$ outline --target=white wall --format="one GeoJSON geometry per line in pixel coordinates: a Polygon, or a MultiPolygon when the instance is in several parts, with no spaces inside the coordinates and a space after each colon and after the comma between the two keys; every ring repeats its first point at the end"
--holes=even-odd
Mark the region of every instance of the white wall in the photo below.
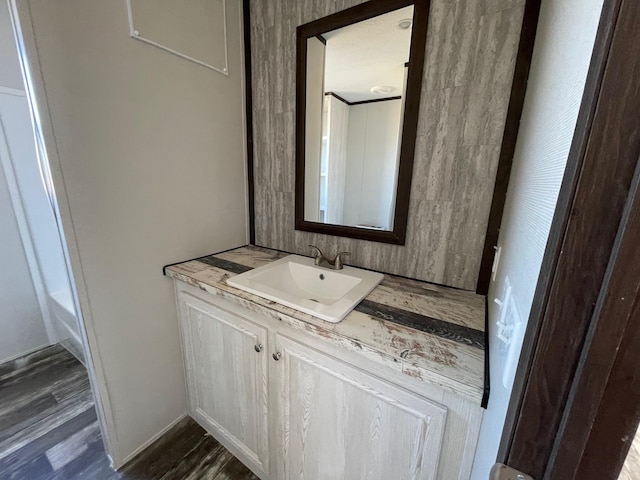
{"type": "Polygon", "coordinates": [[[315,222],[319,221],[320,209],[320,176],[322,145],[324,85],[325,46],[317,37],[307,39],[306,99],[305,146],[305,189],[304,220],[315,222]]]}
{"type": "Polygon", "coordinates": [[[14,170],[24,207],[32,239],[47,291],[51,293],[70,289],[63,254],[52,208],[48,199],[38,164],[28,102],[27,97],[5,96],[0,99],[0,111],[5,119],[5,129],[11,148],[14,170]]]}
{"type": "MultiPolygon", "coordinates": [[[[2,274],[0,274],[0,363],[24,353],[48,344],[48,339],[32,281],[29,268],[23,247],[4,170],[0,167],[0,265],[2,265],[2,274]]],[[[6,151],[1,144],[6,141],[0,129],[0,156],[6,151]]]]}
{"type": "Polygon", "coordinates": [[[68,243],[79,296],[107,420],[107,433],[114,461],[117,466],[186,411],[186,396],[176,310],[171,282],[161,274],[163,265],[247,243],[243,63],[240,0],[227,0],[227,20],[229,51],[229,77],[129,37],[126,3],[95,0],[18,0],[29,62],[35,74],[37,104],[41,110],[54,181],[68,243]]]}
{"type": "Polygon", "coordinates": [[[0,115],[8,150],[5,160],[5,168],[9,169],[10,181],[16,186],[12,197],[15,215],[25,221],[19,228],[32,280],[49,343],[62,343],[80,358],[84,358],[81,336],[77,317],[73,306],[71,291],[62,246],[52,208],[45,189],[37,156],[28,102],[22,81],[18,53],[14,39],[8,5],[0,6],[0,30],[3,42],[2,54],[4,63],[0,69],[0,79],[20,78],[19,88],[0,90],[0,115]],[[60,308],[61,299],[66,308],[60,308]]]}
{"type": "Polygon", "coordinates": [[[21,72],[16,50],[11,22],[8,9],[6,2],[1,2],[0,9],[0,86],[20,90],[24,89],[21,72]]]}
{"type": "Polygon", "coordinates": [[[69,305],[69,324],[62,322],[55,313],[52,296],[67,299],[67,303],[71,303],[71,292],[61,244],[52,208],[46,194],[37,159],[27,96],[9,95],[0,92],[0,112],[9,149],[8,163],[17,187],[16,196],[25,219],[25,228],[20,232],[27,251],[31,248],[33,257],[30,267],[32,279],[40,305],[50,343],[59,343],[71,337],[77,352],[82,352],[81,340],[73,306],[69,305]]]}
{"type": "Polygon", "coordinates": [[[344,196],[346,180],[347,154],[347,145],[349,137],[349,114],[350,108],[347,104],[333,96],[325,96],[325,109],[323,113],[323,135],[327,136],[323,141],[322,161],[326,163],[326,190],[326,214],[325,223],[344,225],[344,196]]]}
{"type": "Polygon", "coordinates": [[[401,99],[388,101],[349,106],[349,125],[347,145],[347,162],[344,201],[344,223],[348,225],[361,225],[377,226],[389,230],[390,224],[389,216],[395,195],[396,168],[398,163],[398,146],[402,107],[401,99]]]}
{"type": "Polygon", "coordinates": [[[495,462],[511,392],[503,385],[499,343],[496,334],[499,308],[493,301],[495,297],[502,298],[507,276],[510,280],[516,306],[525,323],[529,316],[539,272],[575,126],[589,64],[603,0],[543,0],[528,86],[499,240],[502,250],[495,281],[491,282],[489,294],[489,317],[491,373],[491,391],[489,403],[483,421],[472,479],[486,480],[490,468],[495,462]]]}
{"type": "MultiPolygon", "coordinates": [[[[0,158],[1,163],[0,170],[0,263],[2,270],[0,277],[0,363],[6,360],[48,344],[48,338],[33,284],[15,213],[8,182],[14,179],[12,170],[5,173],[5,169],[12,169],[10,155],[20,155],[15,150],[16,144],[10,140],[14,138],[15,117],[21,104],[26,103],[26,98],[20,95],[23,86],[7,5],[3,4],[0,7],[0,158]]],[[[14,182],[14,194],[18,191],[14,182]]]]}

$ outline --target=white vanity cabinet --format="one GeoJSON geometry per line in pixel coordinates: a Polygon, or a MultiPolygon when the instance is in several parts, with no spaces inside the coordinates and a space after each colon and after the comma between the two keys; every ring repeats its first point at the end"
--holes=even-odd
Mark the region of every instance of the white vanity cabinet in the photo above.
{"type": "Polygon", "coordinates": [[[268,397],[267,329],[208,302],[203,301],[187,293],[182,293],[178,296],[190,411],[192,417],[227,448],[257,473],[269,471],[268,397]]]}
{"type": "Polygon", "coordinates": [[[292,328],[257,305],[238,302],[176,282],[191,416],[263,480],[468,480],[482,416],[480,406],[457,395],[378,364],[366,356],[354,354],[303,329],[292,328]]]}
{"type": "Polygon", "coordinates": [[[325,479],[409,480],[414,479],[435,480],[447,412],[445,408],[290,339],[277,334],[275,345],[280,364],[276,369],[278,404],[278,451],[282,464],[277,466],[277,478],[318,480],[325,479]]]}

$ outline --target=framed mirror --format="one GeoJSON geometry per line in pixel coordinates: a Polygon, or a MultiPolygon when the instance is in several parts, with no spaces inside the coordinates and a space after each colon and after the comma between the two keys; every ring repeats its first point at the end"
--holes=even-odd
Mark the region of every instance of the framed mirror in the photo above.
{"type": "Polygon", "coordinates": [[[402,245],[405,241],[425,51],[429,4],[428,0],[374,0],[297,27],[296,140],[296,229],[306,231],[402,245]]]}

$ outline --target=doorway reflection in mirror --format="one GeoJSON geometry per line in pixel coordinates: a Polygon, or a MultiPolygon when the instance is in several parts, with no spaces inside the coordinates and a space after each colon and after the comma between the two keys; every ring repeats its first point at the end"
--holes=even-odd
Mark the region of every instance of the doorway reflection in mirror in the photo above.
{"type": "Polygon", "coordinates": [[[408,66],[414,6],[409,6],[307,39],[305,163],[305,208],[304,217],[306,221],[388,231],[393,229],[408,66]]]}

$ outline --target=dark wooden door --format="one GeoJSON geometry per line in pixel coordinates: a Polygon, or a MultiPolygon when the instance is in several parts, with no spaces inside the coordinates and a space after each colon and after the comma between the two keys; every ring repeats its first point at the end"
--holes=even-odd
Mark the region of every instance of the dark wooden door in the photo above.
{"type": "Polygon", "coordinates": [[[638,423],[640,408],[640,200],[638,196],[638,162],[640,154],[640,2],[636,0],[605,0],[582,105],[528,327],[498,460],[538,479],[616,479],[638,423]]]}

